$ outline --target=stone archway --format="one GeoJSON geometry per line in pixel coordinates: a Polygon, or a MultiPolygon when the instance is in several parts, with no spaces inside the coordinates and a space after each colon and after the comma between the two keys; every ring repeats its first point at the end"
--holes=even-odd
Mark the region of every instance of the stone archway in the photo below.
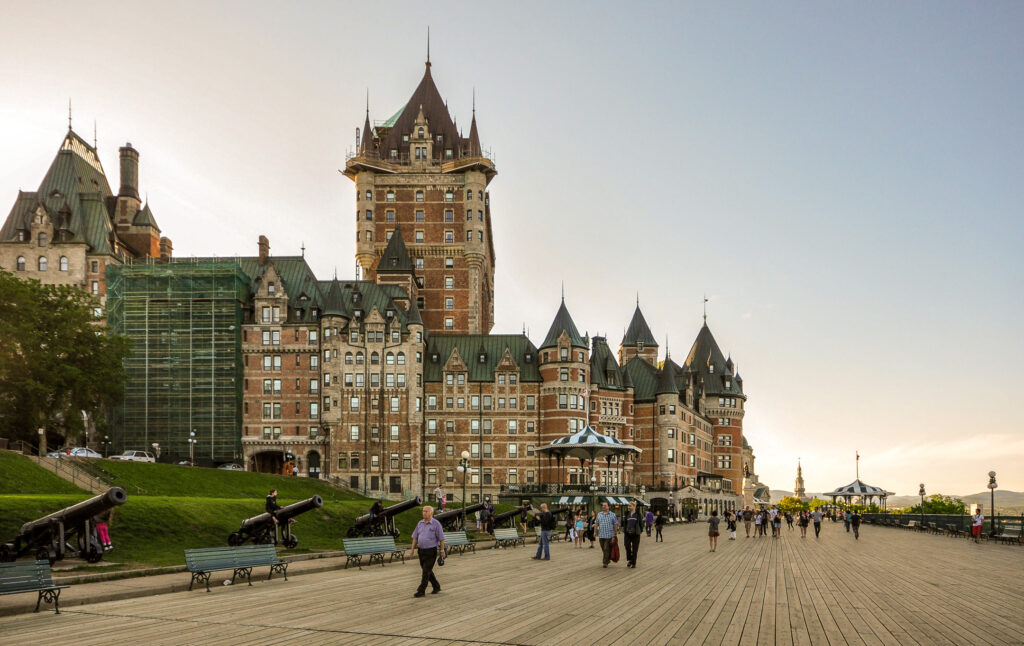
{"type": "Polygon", "coordinates": [[[250,461],[250,470],[261,473],[281,474],[284,467],[284,459],[281,450],[275,450],[271,451],[261,451],[252,455],[250,461]]]}

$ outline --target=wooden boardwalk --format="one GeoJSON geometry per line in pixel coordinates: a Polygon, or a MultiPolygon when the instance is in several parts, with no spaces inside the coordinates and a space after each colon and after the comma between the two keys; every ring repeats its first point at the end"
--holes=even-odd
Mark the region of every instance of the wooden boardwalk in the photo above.
{"type": "Polygon", "coordinates": [[[820,541],[783,528],[783,538],[748,539],[721,540],[716,554],[709,553],[703,526],[666,527],[664,544],[642,538],[638,569],[625,569],[623,560],[603,570],[598,549],[577,550],[560,542],[552,545],[552,561],[530,561],[535,546],[454,556],[437,570],[443,593],[413,599],[419,564],[329,571],[267,582],[262,568],[253,587],[239,585],[96,604],[0,619],[0,644],[69,643],[79,646],[133,643],[139,645],[277,643],[328,644],[735,644],[1024,644],[1024,547],[983,544],[868,525],[857,542],[837,524],[825,523],[820,541]]]}

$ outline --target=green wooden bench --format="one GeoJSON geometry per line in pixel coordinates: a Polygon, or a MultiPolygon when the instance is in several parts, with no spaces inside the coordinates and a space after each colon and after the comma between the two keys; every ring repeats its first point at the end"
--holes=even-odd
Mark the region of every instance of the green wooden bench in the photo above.
{"type": "Polygon", "coordinates": [[[52,583],[50,564],[48,560],[28,561],[0,563],[0,595],[14,594],[26,592],[38,592],[37,603],[34,612],[38,612],[40,603],[44,600],[48,603],[54,603],[55,614],[60,614],[59,607],[59,601],[60,591],[70,586],[57,586],[52,583]]]}
{"type": "Polygon", "coordinates": [[[266,580],[270,580],[275,572],[282,573],[286,582],[288,563],[280,561],[277,556],[275,546],[271,544],[260,544],[229,547],[205,548],[184,550],[187,568],[192,577],[189,588],[190,591],[196,581],[202,581],[210,593],[209,580],[214,571],[233,570],[231,582],[234,583],[236,577],[244,576],[251,587],[252,568],[262,566],[270,566],[270,571],[266,580]]]}
{"type": "Polygon", "coordinates": [[[354,561],[361,570],[362,557],[369,555],[368,565],[378,562],[384,567],[384,556],[390,554],[389,562],[393,561],[395,557],[399,557],[404,565],[404,550],[398,549],[392,536],[378,536],[374,537],[348,538],[342,540],[346,557],[345,569],[354,561]]]}
{"type": "Polygon", "coordinates": [[[453,531],[449,532],[445,532],[445,545],[448,552],[457,551],[461,554],[467,549],[475,553],[475,544],[468,540],[467,535],[465,531],[453,531]]]}
{"type": "Polygon", "coordinates": [[[519,536],[517,530],[514,528],[496,528],[494,531],[495,547],[507,547],[509,544],[515,547],[519,544],[525,545],[525,539],[519,536]]]}
{"type": "Polygon", "coordinates": [[[1022,544],[1022,532],[1020,528],[1014,529],[1005,528],[1001,534],[995,536],[995,538],[1001,542],[1008,543],[1015,543],[1022,544]]]}

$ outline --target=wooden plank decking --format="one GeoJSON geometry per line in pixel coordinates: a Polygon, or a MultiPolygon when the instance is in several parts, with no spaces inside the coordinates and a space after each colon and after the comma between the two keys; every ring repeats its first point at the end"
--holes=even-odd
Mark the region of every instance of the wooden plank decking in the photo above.
{"type": "Polygon", "coordinates": [[[338,570],[243,586],[215,586],[211,594],[201,590],[68,608],[59,616],[46,612],[0,619],[0,643],[56,643],[70,640],[77,645],[131,643],[143,645],[272,643],[333,644],[594,644],[617,643],[684,644],[1023,644],[1024,636],[1024,549],[867,526],[857,542],[837,524],[825,523],[820,541],[783,528],[782,539],[751,539],[721,540],[716,554],[709,553],[703,526],[666,528],[664,544],[643,537],[637,570],[626,569],[623,561],[603,570],[598,549],[575,550],[571,545],[553,544],[551,562],[529,560],[535,548],[496,550],[452,557],[437,571],[443,592],[412,599],[419,572],[416,560],[380,568],[338,570]]]}

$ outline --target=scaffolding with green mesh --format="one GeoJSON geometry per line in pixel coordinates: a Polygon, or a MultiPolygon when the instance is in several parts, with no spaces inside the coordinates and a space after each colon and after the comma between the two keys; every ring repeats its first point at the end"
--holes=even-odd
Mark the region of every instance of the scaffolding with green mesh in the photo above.
{"type": "Polygon", "coordinates": [[[162,462],[193,458],[196,464],[216,464],[238,460],[241,454],[242,384],[241,325],[250,281],[235,262],[178,260],[167,263],[141,263],[108,267],[107,277],[107,311],[109,332],[129,337],[133,346],[126,362],[126,384],[122,405],[110,415],[112,450],[154,450],[157,444],[162,462]]]}

